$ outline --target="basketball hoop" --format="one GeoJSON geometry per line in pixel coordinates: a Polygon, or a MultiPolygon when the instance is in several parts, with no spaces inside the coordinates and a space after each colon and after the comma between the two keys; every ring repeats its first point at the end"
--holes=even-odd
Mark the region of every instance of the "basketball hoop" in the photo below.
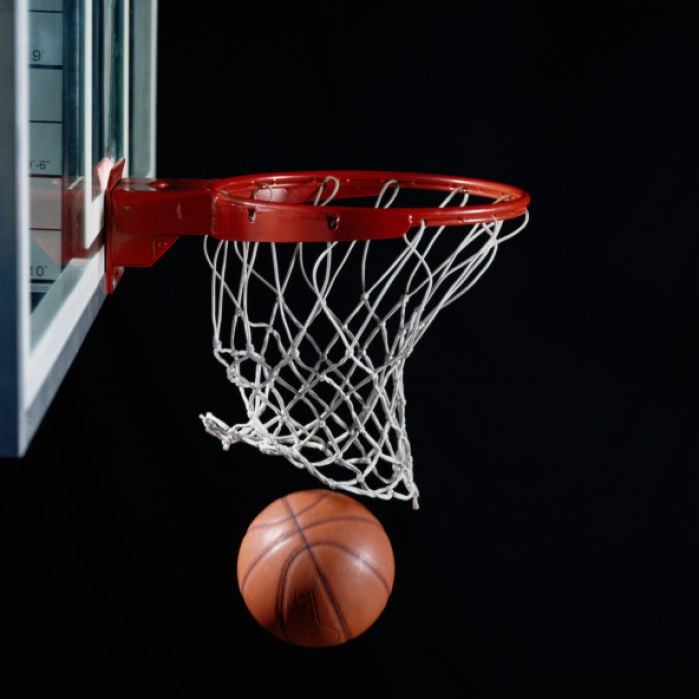
{"type": "Polygon", "coordinates": [[[239,394],[245,418],[229,422],[209,412],[200,415],[205,430],[220,441],[224,449],[243,441],[265,454],[280,455],[330,488],[381,499],[409,500],[417,510],[419,495],[406,427],[405,362],[438,313],[469,291],[491,264],[501,243],[518,234],[528,223],[529,194],[518,188],[494,182],[437,175],[379,171],[334,171],[266,174],[219,180],[122,180],[112,187],[108,212],[108,278],[116,284],[121,266],[150,265],[182,234],[203,234],[204,253],[211,270],[211,307],[214,356],[239,394]]]}

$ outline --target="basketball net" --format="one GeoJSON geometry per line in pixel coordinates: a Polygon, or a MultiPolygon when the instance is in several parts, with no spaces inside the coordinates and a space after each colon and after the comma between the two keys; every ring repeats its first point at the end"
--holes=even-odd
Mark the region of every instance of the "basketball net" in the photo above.
{"type": "MultiPolygon", "coordinates": [[[[200,416],[207,432],[219,439],[224,449],[243,441],[265,454],[282,456],[330,488],[377,498],[410,501],[417,510],[419,493],[414,477],[411,450],[406,424],[405,368],[408,357],[438,313],[467,292],[489,268],[501,243],[519,233],[528,223],[525,213],[515,230],[505,231],[504,220],[493,220],[461,227],[429,227],[422,222],[400,238],[374,241],[299,243],[238,242],[204,237],[204,252],[211,269],[211,304],[214,356],[225,368],[229,380],[238,389],[245,417],[232,425],[208,412],[200,416]]],[[[327,177],[313,202],[320,207],[332,201],[340,186],[338,178],[327,177]]],[[[385,184],[373,205],[377,208],[392,206],[401,192],[397,181],[385,184]]],[[[461,188],[440,196],[439,207],[467,205],[468,193],[461,188]]]]}

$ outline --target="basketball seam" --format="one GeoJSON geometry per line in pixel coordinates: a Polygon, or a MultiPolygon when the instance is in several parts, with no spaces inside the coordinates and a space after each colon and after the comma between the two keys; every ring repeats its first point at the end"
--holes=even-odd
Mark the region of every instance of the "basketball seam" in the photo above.
{"type": "MultiPolygon", "coordinates": [[[[308,528],[331,522],[335,522],[345,520],[354,520],[379,527],[383,526],[373,518],[359,515],[341,515],[318,520],[304,525],[304,528],[308,528]]],[[[258,529],[263,529],[269,527],[273,527],[290,521],[297,522],[299,518],[292,514],[291,516],[257,523],[252,523],[247,531],[254,531],[258,529]]],[[[299,515],[306,514],[303,510],[299,515]]]]}
{"type": "MultiPolygon", "coordinates": [[[[296,514],[297,517],[306,513],[317,506],[332,495],[350,500],[346,496],[335,493],[329,493],[324,491],[320,491],[316,500],[310,503],[295,513],[292,510],[288,501],[289,496],[283,498],[283,502],[289,511],[292,517],[296,514]]],[[[281,515],[279,519],[268,520],[263,523],[252,523],[250,529],[260,526],[274,525],[288,520],[289,519],[281,515]]],[[[367,517],[369,521],[373,521],[373,514],[368,512],[367,517]]],[[[362,506],[357,502],[352,502],[353,506],[362,506]]],[[[360,515],[354,515],[354,517],[360,518],[360,515]]]]}
{"type": "MultiPolygon", "coordinates": [[[[349,630],[347,623],[338,605],[324,574],[323,574],[296,515],[286,497],[282,499],[297,527],[305,548],[308,552],[322,585],[325,590],[332,607],[346,639],[351,639],[352,635],[349,630]]],[[[285,637],[287,636],[282,609],[282,605],[283,593],[290,564],[288,563],[285,568],[279,591],[280,593],[277,599],[278,611],[278,616],[282,633],[285,637]]]]}
{"type": "Polygon", "coordinates": [[[324,546],[333,547],[342,551],[358,561],[376,576],[385,588],[387,593],[390,593],[391,589],[388,582],[382,573],[366,558],[360,555],[350,547],[344,545],[332,540],[322,540],[316,541],[309,545],[309,549],[324,546]]]}
{"type": "MultiPolygon", "coordinates": [[[[248,531],[264,528],[268,526],[276,526],[286,521],[292,521],[297,525],[297,530],[279,537],[263,550],[248,566],[247,570],[240,581],[241,590],[244,590],[248,578],[259,563],[272,551],[297,535],[301,534],[305,544],[306,540],[302,532],[299,528],[298,521],[292,513],[290,517],[270,523],[265,522],[255,526],[251,526],[248,531]]],[[[347,520],[354,520],[380,528],[382,525],[375,520],[359,516],[351,516],[332,517],[308,524],[304,524],[304,530],[308,530],[325,524],[347,520]]]]}

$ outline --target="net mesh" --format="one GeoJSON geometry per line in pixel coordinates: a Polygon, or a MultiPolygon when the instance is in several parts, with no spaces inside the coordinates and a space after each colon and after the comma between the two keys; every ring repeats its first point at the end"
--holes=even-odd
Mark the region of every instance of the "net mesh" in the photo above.
{"type": "MultiPolygon", "coordinates": [[[[468,291],[491,265],[500,243],[516,235],[526,224],[526,215],[513,230],[505,231],[504,221],[493,220],[456,229],[418,225],[400,238],[390,240],[314,243],[268,243],[224,241],[208,237],[203,241],[206,259],[211,268],[211,302],[214,357],[225,367],[228,379],[238,389],[246,419],[231,425],[209,412],[200,416],[206,430],[220,440],[224,450],[241,441],[266,454],[284,456],[292,465],[306,470],[328,487],[371,497],[410,501],[417,510],[419,497],[406,422],[405,362],[438,313],[468,291]]],[[[401,190],[397,182],[387,182],[373,203],[375,207],[395,205],[401,190]]],[[[466,206],[470,195],[460,188],[448,193],[440,192],[438,206],[466,206]]],[[[318,192],[315,203],[321,207],[334,199],[340,183],[330,176],[318,192]]]]}

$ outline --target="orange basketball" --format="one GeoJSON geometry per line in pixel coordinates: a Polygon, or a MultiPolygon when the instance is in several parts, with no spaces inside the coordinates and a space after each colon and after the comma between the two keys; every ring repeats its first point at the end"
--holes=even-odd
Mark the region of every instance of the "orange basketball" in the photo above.
{"type": "Polygon", "coordinates": [[[254,518],[242,540],[237,559],[237,574],[239,589],[249,611],[260,625],[279,638],[300,646],[314,647],[339,645],[358,636],[371,626],[384,610],[393,587],[395,567],[392,545],[380,521],[362,504],[350,496],[329,490],[316,489],[292,493],[274,501],[254,518]]]}

